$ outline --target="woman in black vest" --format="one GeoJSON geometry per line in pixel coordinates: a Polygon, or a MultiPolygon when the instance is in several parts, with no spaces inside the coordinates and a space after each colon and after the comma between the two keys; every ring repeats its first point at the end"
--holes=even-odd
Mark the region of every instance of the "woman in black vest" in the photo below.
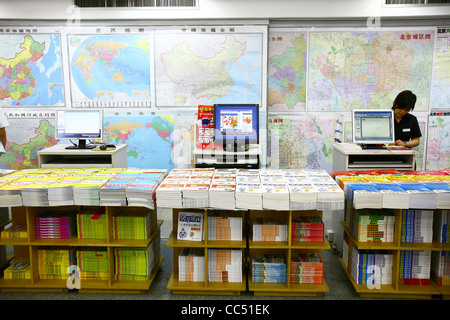
{"type": "Polygon", "coordinates": [[[416,117],[408,112],[413,111],[417,98],[410,90],[406,90],[399,93],[393,103],[392,111],[394,111],[395,137],[395,145],[402,146],[410,148],[417,146],[420,144],[421,131],[416,117]]]}

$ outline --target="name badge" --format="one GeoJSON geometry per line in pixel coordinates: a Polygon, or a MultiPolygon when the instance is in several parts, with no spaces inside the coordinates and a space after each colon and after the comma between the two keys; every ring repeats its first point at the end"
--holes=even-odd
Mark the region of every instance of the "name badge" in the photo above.
{"type": "Polygon", "coordinates": [[[403,127],[402,132],[409,132],[412,130],[409,128],[404,128],[403,127]]]}

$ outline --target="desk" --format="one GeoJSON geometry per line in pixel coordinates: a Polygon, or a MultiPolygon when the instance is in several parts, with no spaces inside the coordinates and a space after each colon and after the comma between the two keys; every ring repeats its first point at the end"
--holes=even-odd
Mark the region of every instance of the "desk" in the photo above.
{"type": "Polygon", "coordinates": [[[418,152],[411,150],[400,150],[378,149],[367,149],[361,150],[343,147],[338,144],[333,144],[332,171],[364,170],[387,169],[410,170],[414,170],[415,166],[415,158],[418,152]]]}
{"type": "Polygon", "coordinates": [[[259,147],[252,148],[247,151],[241,151],[235,152],[229,151],[225,151],[222,149],[196,149],[193,151],[194,161],[194,168],[201,168],[211,167],[220,168],[241,168],[258,169],[260,166],[260,151],[259,147]]]}
{"type": "Polygon", "coordinates": [[[94,151],[90,149],[64,149],[69,145],[65,144],[57,144],[55,146],[38,151],[39,168],[92,168],[94,167],[127,168],[127,144],[116,145],[116,149],[108,150],[94,151]]]}

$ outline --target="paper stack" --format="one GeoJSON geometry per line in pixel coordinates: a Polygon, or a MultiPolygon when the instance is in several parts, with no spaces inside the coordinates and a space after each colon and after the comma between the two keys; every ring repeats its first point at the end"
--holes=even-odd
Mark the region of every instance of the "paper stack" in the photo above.
{"type": "Polygon", "coordinates": [[[55,206],[74,205],[73,187],[77,184],[84,180],[78,177],[68,176],[70,177],[63,178],[52,184],[48,186],[48,191],[47,189],[48,197],[48,201],[50,206],[55,206]]]}
{"type": "Polygon", "coordinates": [[[203,212],[180,211],[178,214],[177,235],[176,236],[178,240],[202,241],[204,239],[203,222],[203,212]]]}
{"type": "Polygon", "coordinates": [[[347,200],[353,204],[354,209],[366,208],[382,209],[382,198],[383,194],[370,183],[347,183],[344,190],[347,200]]]}
{"type": "Polygon", "coordinates": [[[287,186],[284,182],[279,182],[275,183],[271,182],[262,182],[261,185],[262,197],[263,205],[263,209],[282,210],[290,210],[290,199],[289,190],[287,186]]]}
{"type": "Polygon", "coordinates": [[[187,180],[181,180],[165,179],[159,186],[156,191],[157,203],[158,207],[165,208],[182,208],[183,206],[182,190],[186,184],[187,180]]]}
{"type": "Polygon", "coordinates": [[[351,274],[355,282],[358,284],[377,285],[392,284],[392,273],[393,255],[383,251],[378,252],[358,250],[353,246],[352,254],[351,274]]]}
{"type": "Polygon", "coordinates": [[[77,259],[77,264],[80,269],[79,275],[81,280],[109,280],[108,258],[108,254],[106,250],[99,250],[99,248],[83,248],[76,251],[77,259]]]}
{"type": "Polygon", "coordinates": [[[85,205],[100,206],[100,199],[99,190],[105,183],[109,181],[109,177],[97,177],[93,176],[83,180],[77,184],[73,186],[73,197],[75,205],[85,205]]]}
{"type": "Polygon", "coordinates": [[[439,209],[450,208],[450,184],[446,182],[433,182],[431,183],[423,183],[424,186],[429,189],[435,192],[436,194],[436,208],[439,209]]]}
{"type": "MultiPolygon", "coordinates": [[[[48,193],[48,189],[49,185],[56,183],[58,181],[55,179],[42,179],[36,178],[32,183],[22,187],[21,190],[23,205],[26,206],[49,206],[48,193]]],[[[29,177],[22,179],[33,179],[29,177]]]]}
{"type": "Polygon", "coordinates": [[[300,216],[294,218],[292,222],[291,242],[324,242],[324,225],[320,217],[316,216],[300,216]]]}
{"type": "Polygon", "coordinates": [[[152,271],[155,266],[155,261],[154,240],[147,248],[114,248],[115,268],[115,280],[136,281],[146,281],[150,278],[152,271]]]}
{"type": "Polygon", "coordinates": [[[430,285],[431,265],[431,251],[405,250],[400,251],[399,276],[399,284],[404,285],[430,285]]]}
{"type": "Polygon", "coordinates": [[[178,271],[179,269],[178,277],[178,281],[189,282],[205,282],[205,263],[204,248],[183,248],[180,252],[178,258],[178,271]]]}
{"type": "Polygon", "coordinates": [[[391,213],[385,213],[383,214],[375,211],[367,210],[355,210],[353,218],[353,236],[360,242],[393,242],[394,236],[394,230],[395,216],[391,213]]]}
{"type": "Polygon", "coordinates": [[[152,221],[151,217],[153,213],[149,210],[136,212],[123,210],[125,211],[119,213],[113,216],[113,238],[119,240],[123,239],[136,240],[143,240],[148,239],[153,231],[152,226],[152,221]]]}
{"type": "Polygon", "coordinates": [[[252,283],[287,283],[287,268],[286,261],[284,255],[272,254],[258,254],[252,256],[252,283]]]}
{"type": "Polygon", "coordinates": [[[242,282],[242,262],[243,258],[241,249],[208,249],[208,281],[211,282],[237,283],[242,282]]]}
{"type": "Polygon", "coordinates": [[[144,177],[139,176],[132,182],[127,186],[126,191],[126,195],[128,206],[139,206],[146,207],[150,209],[156,209],[156,190],[159,184],[158,180],[151,180],[144,177]]]}
{"type": "Polygon", "coordinates": [[[316,208],[319,210],[342,210],[344,207],[344,201],[345,199],[343,190],[334,182],[326,182],[322,183],[318,182],[313,184],[317,192],[317,204],[316,208]]]}
{"type": "Polygon", "coordinates": [[[22,199],[20,189],[20,185],[18,185],[14,181],[19,179],[19,176],[15,176],[9,175],[11,176],[3,176],[0,180],[0,207],[7,207],[22,206],[22,199]]]}
{"type": "Polygon", "coordinates": [[[78,239],[106,239],[107,235],[106,216],[104,207],[96,208],[92,207],[87,209],[81,213],[77,214],[77,223],[78,239]]]}
{"type": "Polygon", "coordinates": [[[262,210],[263,208],[262,194],[261,183],[257,182],[247,183],[249,182],[236,182],[236,208],[243,209],[249,209],[262,210]]]}
{"type": "Polygon", "coordinates": [[[191,177],[186,183],[182,191],[183,201],[183,208],[205,208],[209,206],[209,189],[211,181],[211,178],[207,177],[200,178],[196,177],[196,178],[191,177]]]}
{"type": "Polygon", "coordinates": [[[100,205],[105,206],[127,206],[126,190],[129,185],[133,182],[135,178],[130,178],[120,177],[116,176],[100,187],[100,205]]]}
{"type": "Polygon", "coordinates": [[[314,252],[315,253],[302,253],[291,257],[291,268],[290,283],[303,284],[319,284],[323,283],[323,264],[318,253],[314,252]]]}
{"type": "Polygon", "coordinates": [[[31,279],[31,266],[30,262],[26,261],[19,261],[21,262],[16,262],[12,264],[7,268],[4,271],[4,279],[31,279]]]}
{"type": "Polygon", "coordinates": [[[76,234],[76,211],[51,211],[39,216],[35,218],[35,237],[38,239],[47,239],[51,238],[58,239],[69,239],[76,234]]]}
{"type": "Polygon", "coordinates": [[[432,251],[431,273],[431,277],[439,286],[450,287],[450,251],[432,251]]]}
{"type": "Polygon", "coordinates": [[[209,191],[209,206],[212,208],[223,209],[234,210],[236,206],[235,199],[235,194],[236,184],[233,177],[233,182],[228,181],[224,181],[212,180],[209,191]]]}
{"type": "Polygon", "coordinates": [[[421,183],[403,183],[399,186],[410,194],[410,199],[409,208],[426,209],[436,209],[436,201],[437,195],[434,191],[427,188],[421,183]]]}
{"type": "Polygon", "coordinates": [[[237,241],[242,241],[242,229],[243,231],[242,217],[222,216],[208,216],[208,240],[214,240],[237,241]]]}
{"type": "Polygon", "coordinates": [[[401,233],[401,242],[410,243],[431,243],[433,238],[433,210],[402,210],[401,233]]]}
{"type": "Polygon", "coordinates": [[[316,209],[317,197],[317,191],[313,184],[305,181],[306,182],[288,182],[287,185],[289,191],[290,199],[290,210],[312,210],[316,209]]]}
{"type": "Polygon", "coordinates": [[[38,266],[39,276],[41,280],[67,280],[70,276],[70,272],[69,265],[76,265],[75,251],[73,248],[57,247],[59,248],[53,247],[52,248],[38,249],[38,266]]]}
{"type": "Polygon", "coordinates": [[[252,228],[252,241],[287,241],[288,231],[288,226],[284,220],[280,218],[272,218],[265,217],[267,218],[258,218],[254,220],[252,228]]]}
{"type": "Polygon", "coordinates": [[[403,189],[396,183],[373,183],[373,186],[381,192],[382,196],[382,208],[401,209],[409,207],[409,200],[410,194],[403,189]]]}
{"type": "Polygon", "coordinates": [[[442,243],[449,243],[450,241],[450,227],[449,229],[450,221],[450,210],[436,210],[433,217],[434,221],[433,226],[433,240],[442,243]]]}

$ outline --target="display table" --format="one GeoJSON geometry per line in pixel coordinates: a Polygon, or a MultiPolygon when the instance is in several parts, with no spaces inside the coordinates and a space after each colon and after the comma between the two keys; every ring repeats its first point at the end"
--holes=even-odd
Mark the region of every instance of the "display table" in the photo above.
{"type": "Polygon", "coordinates": [[[116,149],[95,151],[91,149],[66,149],[67,144],[58,144],[58,145],[38,151],[39,168],[74,168],[97,167],[102,167],[127,168],[127,144],[116,145],[116,149]]]}
{"type": "Polygon", "coordinates": [[[400,150],[378,149],[364,149],[364,150],[353,148],[343,146],[339,144],[333,144],[332,172],[355,170],[364,170],[387,169],[410,170],[414,170],[415,166],[415,159],[418,152],[413,150],[400,150]]]}
{"type": "Polygon", "coordinates": [[[255,146],[246,151],[240,151],[234,152],[230,151],[226,151],[222,149],[194,149],[193,153],[194,157],[194,166],[197,168],[205,168],[209,167],[222,168],[241,168],[258,169],[260,166],[260,160],[261,154],[259,146],[255,146]]]}

